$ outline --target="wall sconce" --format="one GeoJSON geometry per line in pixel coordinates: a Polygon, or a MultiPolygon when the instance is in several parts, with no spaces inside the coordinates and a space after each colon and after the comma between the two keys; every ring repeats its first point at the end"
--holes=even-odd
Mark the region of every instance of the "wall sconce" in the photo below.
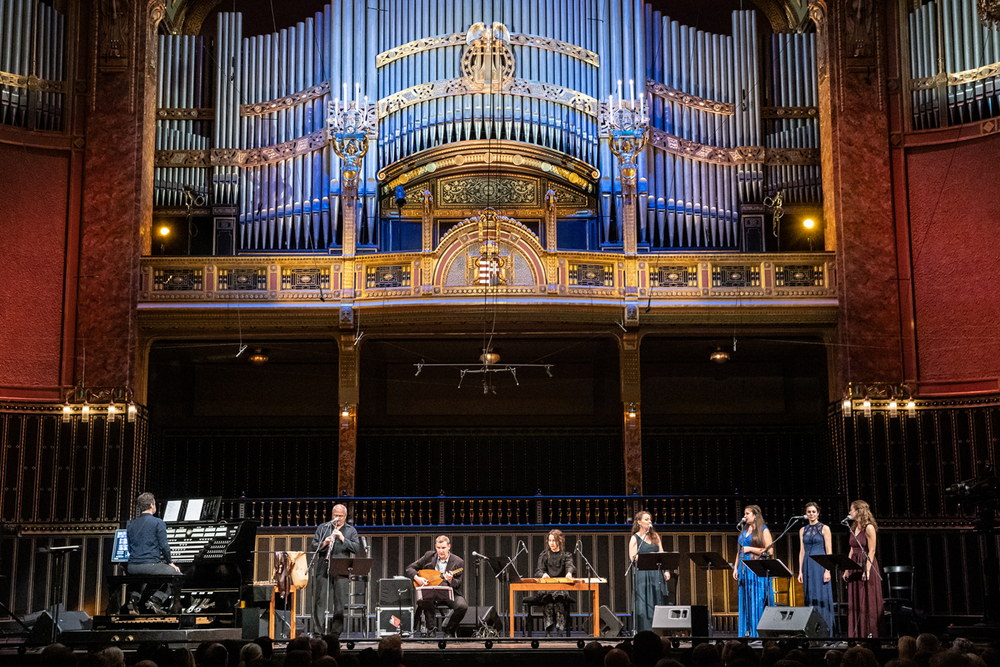
{"type": "Polygon", "coordinates": [[[863,414],[865,418],[871,418],[871,402],[867,396],[863,400],[862,406],[863,410],[863,414]]]}
{"type": "Polygon", "coordinates": [[[340,420],[341,428],[345,429],[350,427],[351,423],[351,408],[349,404],[345,403],[342,407],[340,415],[340,420]]]}
{"type": "Polygon", "coordinates": [[[897,401],[894,399],[889,402],[888,407],[888,413],[890,418],[894,418],[898,417],[898,406],[897,401]]]}
{"type": "Polygon", "coordinates": [[[911,418],[915,418],[916,414],[915,403],[912,399],[908,401],[906,406],[907,410],[907,416],[911,418]]]}
{"type": "Polygon", "coordinates": [[[627,425],[630,430],[636,428],[637,418],[635,406],[634,402],[630,402],[627,414],[627,425]]]}
{"type": "Polygon", "coordinates": [[[851,398],[847,397],[842,402],[842,408],[843,414],[845,418],[850,418],[852,415],[852,410],[853,404],[851,398]]]}
{"type": "Polygon", "coordinates": [[[128,422],[135,422],[137,407],[132,399],[132,390],[127,387],[86,387],[81,384],[67,391],[62,409],[62,421],[66,423],[71,421],[74,414],[78,409],[81,423],[89,423],[91,419],[106,415],[108,422],[113,422],[124,412],[128,422]]]}

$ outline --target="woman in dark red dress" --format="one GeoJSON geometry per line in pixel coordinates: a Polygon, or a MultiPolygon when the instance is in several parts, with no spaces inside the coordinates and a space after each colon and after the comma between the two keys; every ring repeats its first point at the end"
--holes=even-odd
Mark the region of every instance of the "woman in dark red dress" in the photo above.
{"type": "Polygon", "coordinates": [[[883,603],[881,575],[876,556],[877,525],[872,515],[868,504],[864,501],[856,500],[851,505],[849,515],[851,521],[849,541],[851,547],[850,558],[860,565],[862,569],[845,572],[843,578],[847,581],[848,595],[848,637],[866,638],[871,637],[879,637],[879,629],[883,613],[883,603]]]}

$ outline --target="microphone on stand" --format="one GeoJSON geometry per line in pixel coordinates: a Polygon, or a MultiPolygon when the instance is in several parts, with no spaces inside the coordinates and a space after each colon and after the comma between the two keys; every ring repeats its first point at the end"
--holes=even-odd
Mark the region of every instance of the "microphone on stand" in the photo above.
{"type": "Polygon", "coordinates": [[[799,515],[795,516],[794,516],[789,519],[793,521],[798,520],[808,520],[808,517],[804,515],[799,515]]]}
{"type": "Polygon", "coordinates": [[[489,557],[484,555],[480,554],[473,550],[472,555],[475,557],[477,557],[481,559],[486,559],[489,557]]]}
{"type": "Polygon", "coordinates": [[[744,517],[745,518],[741,518],[737,525],[737,530],[742,531],[744,528],[746,524],[746,518],[744,517]]]}
{"type": "Polygon", "coordinates": [[[843,519],[842,519],[840,523],[845,526],[849,526],[851,519],[851,518],[848,514],[848,516],[843,519]]]}

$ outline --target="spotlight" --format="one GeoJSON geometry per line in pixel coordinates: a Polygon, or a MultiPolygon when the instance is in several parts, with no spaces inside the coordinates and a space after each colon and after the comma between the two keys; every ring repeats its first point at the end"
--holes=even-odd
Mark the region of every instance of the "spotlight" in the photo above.
{"type": "Polygon", "coordinates": [[[484,644],[485,648],[488,649],[492,649],[493,647],[493,641],[491,640],[486,640],[484,644]]]}
{"type": "Polygon", "coordinates": [[[710,360],[719,364],[723,364],[730,360],[730,356],[728,352],[722,350],[720,345],[710,356],[710,360]]]}
{"type": "Polygon", "coordinates": [[[355,646],[355,642],[353,641],[348,641],[346,644],[348,650],[353,650],[355,646]]]}
{"type": "Polygon", "coordinates": [[[438,644],[437,644],[439,649],[443,650],[447,647],[447,642],[444,640],[439,640],[438,644]]]}
{"type": "Polygon", "coordinates": [[[583,639],[579,639],[577,643],[578,648],[580,649],[584,649],[585,647],[585,643],[583,639]]]}
{"type": "Polygon", "coordinates": [[[539,641],[536,639],[532,639],[531,644],[531,649],[535,649],[539,648],[539,641]]]}

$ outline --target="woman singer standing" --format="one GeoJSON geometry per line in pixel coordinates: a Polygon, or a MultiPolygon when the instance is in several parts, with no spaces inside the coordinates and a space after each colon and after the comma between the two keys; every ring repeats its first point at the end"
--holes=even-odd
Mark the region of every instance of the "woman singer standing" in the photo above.
{"type": "MultiPolygon", "coordinates": [[[[555,529],[547,534],[547,547],[538,555],[535,576],[541,579],[566,577],[571,579],[575,569],[572,557],[565,549],[565,539],[562,531],[555,529]]],[[[543,616],[546,636],[550,636],[553,626],[560,635],[565,633],[568,616],[568,605],[573,602],[567,591],[546,591],[536,597],[535,603],[543,605],[543,616]]]]}
{"type": "Polygon", "coordinates": [[[745,506],[744,517],[742,523],[746,527],[741,532],[739,538],[740,554],[733,571],[733,578],[739,581],[739,598],[738,637],[756,636],[756,628],[765,607],[773,605],[771,582],[770,577],[759,577],[746,566],[744,561],[761,559],[772,544],[772,537],[764,521],[760,507],[756,505],[745,506]]]}
{"type": "Polygon", "coordinates": [[[867,503],[861,500],[856,500],[851,504],[848,519],[852,521],[849,538],[851,546],[850,558],[860,565],[862,569],[845,572],[843,576],[848,583],[848,637],[879,637],[879,623],[883,613],[883,602],[880,573],[876,557],[876,543],[877,525],[867,503]]]}
{"type": "Polygon", "coordinates": [[[636,515],[629,544],[629,556],[634,570],[635,594],[634,621],[634,632],[652,629],[652,623],[655,606],[661,603],[667,594],[667,583],[670,579],[670,571],[663,571],[662,578],[657,570],[635,570],[637,554],[663,552],[661,539],[652,525],[651,513],[640,510],[636,515]]]}
{"type": "Polygon", "coordinates": [[[810,557],[814,555],[828,555],[832,553],[832,538],[831,529],[818,520],[820,509],[817,503],[811,501],[805,505],[804,513],[809,523],[799,530],[800,546],[798,581],[803,584],[804,604],[817,610],[824,619],[831,634],[834,629],[834,620],[831,577],[831,573],[810,557]]]}

